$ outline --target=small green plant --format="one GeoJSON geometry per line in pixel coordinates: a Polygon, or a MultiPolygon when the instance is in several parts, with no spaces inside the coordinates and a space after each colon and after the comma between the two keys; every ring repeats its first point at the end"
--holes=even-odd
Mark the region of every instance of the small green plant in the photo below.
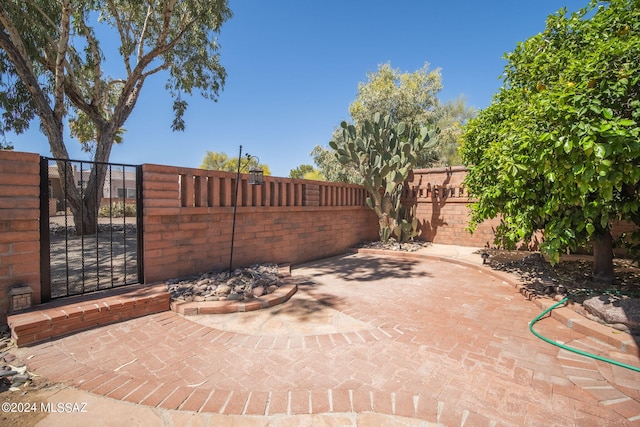
{"type": "Polygon", "coordinates": [[[136,216],[136,204],[128,204],[121,202],[114,202],[109,205],[104,205],[100,207],[99,213],[99,217],[109,217],[113,218],[132,217],[136,216]]]}

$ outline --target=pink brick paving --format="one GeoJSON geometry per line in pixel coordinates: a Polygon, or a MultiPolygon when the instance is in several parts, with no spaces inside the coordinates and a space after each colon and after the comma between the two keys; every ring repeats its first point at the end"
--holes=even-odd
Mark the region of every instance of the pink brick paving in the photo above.
{"type": "MultiPolygon", "coordinates": [[[[309,414],[350,412],[392,414],[448,425],[599,425],[603,426],[640,425],[640,374],[565,352],[538,339],[528,332],[528,324],[541,310],[504,282],[468,266],[430,260],[389,258],[368,254],[354,254],[305,265],[292,273],[316,284],[306,291],[342,313],[367,324],[361,330],[317,335],[233,333],[200,326],[170,311],[106,326],[28,348],[18,349],[19,356],[39,375],[112,398],[140,404],[185,411],[246,415],[309,414]]],[[[637,356],[619,352],[605,343],[577,333],[553,319],[546,319],[535,325],[542,334],[600,354],[616,355],[635,365],[640,364],[637,356]]]]}

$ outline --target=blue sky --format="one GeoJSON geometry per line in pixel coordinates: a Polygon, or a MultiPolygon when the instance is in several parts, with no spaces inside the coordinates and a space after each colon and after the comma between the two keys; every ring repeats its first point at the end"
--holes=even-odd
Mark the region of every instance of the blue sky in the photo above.
{"type": "MultiPolygon", "coordinates": [[[[228,74],[226,84],[217,103],[194,96],[189,101],[185,132],[171,132],[170,125],[172,117],[171,100],[164,90],[165,79],[159,74],[147,80],[136,108],[125,125],[124,143],[114,147],[110,161],[135,164],[151,163],[198,168],[207,150],[237,155],[239,145],[268,165],[275,176],[288,176],[290,170],[300,165],[313,163],[309,154],[315,145],[328,145],[333,129],[348,118],[348,106],[355,99],[358,83],[366,80],[367,73],[376,71],[380,64],[390,62],[393,68],[413,72],[428,62],[431,69],[440,68],[444,87],[439,96],[441,101],[453,100],[462,94],[469,105],[481,108],[488,106],[501,84],[500,76],[506,63],[502,55],[514,49],[517,43],[543,30],[547,16],[565,6],[571,12],[587,5],[588,0],[481,0],[398,0],[394,2],[378,0],[229,0],[234,17],[225,23],[219,36],[221,61],[228,74]]],[[[27,134],[9,137],[16,150],[50,155],[47,142],[35,122],[27,134]]],[[[88,161],[88,154],[80,152],[79,143],[66,139],[71,158],[88,161]]]]}

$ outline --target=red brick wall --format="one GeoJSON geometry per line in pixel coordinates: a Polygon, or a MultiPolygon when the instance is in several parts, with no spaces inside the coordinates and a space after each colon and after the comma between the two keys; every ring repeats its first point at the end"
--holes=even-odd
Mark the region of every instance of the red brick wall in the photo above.
{"type": "Polygon", "coordinates": [[[39,163],[40,156],[36,154],[0,150],[0,324],[6,323],[6,315],[10,307],[8,294],[11,287],[22,285],[30,286],[33,291],[32,302],[37,305],[40,301],[40,287],[39,196],[40,192],[39,163]]]}
{"type": "MultiPolygon", "coordinates": [[[[341,253],[358,242],[377,239],[377,222],[374,212],[364,205],[365,193],[361,186],[267,177],[263,186],[250,186],[243,175],[239,185],[233,256],[234,267],[263,262],[284,263],[300,263],[341,253]]],[[[152,165],[143,165],[144,225],[144,261],[145,281],[152,282],[201,272],[229,268],[233,215],[233,193],[235,186],[235,173],[152,165]]]]}
{"type": "Polygon", "coordinates": [[[484,247],[493,246],[494,236],[494,228],[499,224],[498,220],[486,221],[478,226],[475,232],[471,234],[466,230],[470,216],[469,206],[470,201],[462,184],[467,172],[466,167],[443,168],[419,169],[414,171],[407,182],[409,190],[405,197],[417,204],[416,214],[421,232],[419,239],[436,243],[484,247]]]}
{"type": "MultiPolygon", "coordinates": [[[[292,179],[266,177],[263,186],[250,186],[244,175],[239,183],[234,250],[234,267],[261,262],[300,263],[341,253],[360,241],[378,240],[378,227],[375,214],[365,206],[366,193],[361,186],[292,179]]],[[[233,212],[234,173],[143,164],[144,267],[145,281],[149,283],[210,270],[228,268],[233,212]]],[[[27,285],[33,289],[32,304],[40,304],[39,177],[39,154],[0,151],[0,323],[4,323],[9,306],[8,293],[12,286],[27,285]]],[[[496,220],[482,223],[472,236],[466,231],[469,215],[469,200],[461,184],[467,172],[464,167],[416,170],[408,183],[408,194],[417,204],[417,215],[422,233],[420,239],[439,243],[478,246],[492,245],[496,220]]],[[[620,233],[616,225],[614,235],[620,233]]]]}
{"type": "MultiPolygon", "coordinates": [[[[462,184],[467,172],[466,167],[462,166],[448,168],[419,169],[414,171],[408,182],[409,193],[405,196],[417,203],[417,214],[422,232],[419,239],[438,243],[474,246],[494,246],[494,229],[499,223],[498,219],[486,221],[479,225],[472,235],[466,230],[470,216],[469,205],[470,201],[462,184]]],[[[630,232],[637,228],[633,223],[619,221],[612,224],[612,233],[614,238],[619,237],[622,232],[630,232]]],[[[625,250],[617,250],[616,252],[623,255],[625,250]]],[[[537,238],[543,238],[540,233],[537,238]]],[[[532,245],[536,243],[534,238],[532,245]]]]}

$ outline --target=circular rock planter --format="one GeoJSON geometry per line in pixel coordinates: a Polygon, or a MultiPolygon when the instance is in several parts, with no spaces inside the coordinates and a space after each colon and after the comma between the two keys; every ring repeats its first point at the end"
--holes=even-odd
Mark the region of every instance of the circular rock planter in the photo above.
{"type": "Polygon", "coordinates": [[[290,274],[290,265],[261,264],[235,270],[230,276],[228,272],[211,272],[185,279],[173,279],[166,282],[171,298],[171,310],[183,315],[208,314],[215,314],[251,311],[274,306],[287,301],[298,290],[290,274]]]}

